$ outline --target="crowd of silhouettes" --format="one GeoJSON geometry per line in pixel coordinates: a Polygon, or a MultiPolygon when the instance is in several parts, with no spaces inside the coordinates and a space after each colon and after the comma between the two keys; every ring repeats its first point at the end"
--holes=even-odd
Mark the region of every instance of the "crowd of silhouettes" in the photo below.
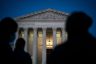
{"type": "MultiPolygon", "coordinates": [[[[92,22],[92,18],[85,13],[83,12],[74,12],[68,16],[66,23],[66,31],[68,34],[68,38],[67,38],[68,40],[62,44],[55,47],[53,51],[50,55],[48,59],[47,60],[47,64],[75,64],[88,63],[93,64],[93,63],[95,64],[96,62],[95,63],[96,59],[95,61],[96,55],[96,39],[90,34],[88,30],[90,26],[91,26],[93,21],[92,22]]],[[[9,17],[7,17],[3,19],[0,22],[0,64],[7,64],[5,63],[10,64],[32,64],[32,60],[30,55],[29,54],[29,53],[24,51],[25,43],[26,43],[24,39],[22,38],[17,39],[15,46],[14,52],[12,49],[10,45],[11,42],[14,42],[16,35],[16,31],[17,33],[18,26],[16,22],[16,21],[9,17]]]]}
{"type": "Polygon", "coordinates": [[[16,31],[17,33],[18,26],[16,22],[16,21],[9,17],[7,17],[3,19],[0,21],[0,64],[7,64],[5,63],[10,64],[32,64],[31,56],[26,52],[24,50],[25,43],[24,39],[20,38],[18,39],[16,43],[16,47],[14,51],[13,51],[11,47],[11,43],[14,42],[16,35],[16,31]]]}
{"type": "Polygon", "coordinates": [[[96,59],[96,39],[90,34],[88,30],[91,25],[92,25],[92,21],[91,17],[86,14],[87,13],[81,12],[74,12],[68,16],[66,23],[66,29],[65,29],[68,34],[68,38],[66,39],[69,39],[65,42],[63,42],[63,44],[56,46],[52,53],[51,54],[47,61],[48,64],[80,64],[84,63],[85,64],[89,63],[91,64],[95,64],[96,62],[95,57],[96,59]]]}

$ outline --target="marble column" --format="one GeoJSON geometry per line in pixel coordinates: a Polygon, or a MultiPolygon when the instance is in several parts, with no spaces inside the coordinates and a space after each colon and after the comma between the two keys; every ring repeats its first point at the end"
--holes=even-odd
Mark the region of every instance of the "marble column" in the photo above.
{"type": "Polygon", "coordinates": [[[25,46],[25,50],[27,53],[27,49],[28,37],[28,29],[26,27],[24,30],[24,34],[25,46]]]}
{"type": "Polygon", "coordinates": [[[53,28],[53,46],[55,47],[57,44],[56,32],[56,28],[53,28]]]}
{"type": "Polygon", "coordinates": [[[65,42],[67,37],[66,38],[66,33],[63,27],[62,29],[62,42],[65,42]]]}
{"type": "Polygon", "coordinates": [[[34,28],[33,31],[34,31],[33,38],[33,55],[32,56],[33,64],[37,64],[37,42],[38,44],[37,39],[37,28],[34,28]]]}
{"type": "Polygon", "coordinates": [[[43,28],[43,33],[42,46],[42,64],[46,64],[46,28],[43,28]]]}
{"type": "Polygon", "coordinates": [[[16,36],[16,41],[19,37],[19,29],[17,29],[16,36]]]}
{"type": "Polygon", "coordinates": [[[15,39],[13,44],[12,45],[12,49],[14,50],[16,42],[18,38],[19,34],[19,29],[17,29],[17,32],[15,34],[15,39]]]}
{"type": "Polygon", "coordinates": [[[19,37],[19,29],[17,29],[15,41],[15,43],[16,45],[16,41],[19,37]]]}

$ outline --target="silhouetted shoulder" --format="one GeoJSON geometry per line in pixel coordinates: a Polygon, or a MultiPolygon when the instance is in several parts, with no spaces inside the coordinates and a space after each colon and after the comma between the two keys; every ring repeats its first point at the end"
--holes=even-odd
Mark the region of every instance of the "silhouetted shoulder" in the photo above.
{"type": "Polygon", "coordinates": [[[55,52],[59,52],[65,49],[67,45],[67,43],[62,43],[64,44],[61,44],[55,47],[53,51],[55,52]]]}
{"type": "Polygon", "coordinates": [[[25,54],[27,62],[27,64],[32,64],[31,54],[30,56],[30,54],[26,52],[25,54]]]}
{"type": "Polygon", "coordinates": [[[89,47],[92,48],[96,49],[96,38],[89,34],[90,35],[87,35],[86,39],[87,43],[91,46],[89,47]]]}
{"type": "Polygon", "coordinates": [[[22,38],[18,38],[16,42],[15,48],[14,51],[14,58],[15,64],[19,64],[17,63],[22,64],[32,64],[32,60],[30,55],[28,54],[30,53],[25,52],[24,48],[25,46],[25,40],[22,38]]]}
{"type": "Polygon", "coordinates": [[[57,46],[56,46],[53,51],[50,55],[48,59],[47,58],[47,63],[50,64],[62,64],[64,56],[65,48],[66,48],[66,44],[62,44],[57,46]],[[58,59],[59,59],[59,60],[58,61],[58,59]]]}
{"type": "Polygon", "coordinates": [[[94,60],[94,59],[96,56],[95,49],[96,51],[96,39],[90,34],[88,30],[90,26],[91,26],[93,21],[92,22],[92,18],[85,13],[84,12],[76,11],[78,12],[74,12],[68,16],[66,23],[66,27],[65,29],[68,34],[68,40],[64,43],[60,45],[56,46],[49,58],[48,60],[50,61],[47,63],[52,64],[80,64],[85,63],[83,64],[88,63],[93,64],[94,62],[96,63],[94,60]]]}

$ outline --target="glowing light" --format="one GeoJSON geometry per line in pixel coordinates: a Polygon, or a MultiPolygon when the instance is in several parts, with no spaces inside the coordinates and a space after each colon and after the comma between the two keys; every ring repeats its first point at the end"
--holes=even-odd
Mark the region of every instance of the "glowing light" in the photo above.
{"type": "Polygon", "coordinates": [[[48,49],[52,49],[53,47],[53,43],[52,38],[48,39],[50,38],[47,38],[46,43],[46,48],[48,49]]]}

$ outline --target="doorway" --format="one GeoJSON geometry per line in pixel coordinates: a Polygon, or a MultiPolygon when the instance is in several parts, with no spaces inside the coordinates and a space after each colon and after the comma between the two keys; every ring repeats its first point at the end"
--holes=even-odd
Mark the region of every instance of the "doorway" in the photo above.
{"type": "Polygon", "coordinates": [[[46,34],[46,61],[48,59],[53,50],[53,30],[51,29],[47,29],[46,34]]]}

